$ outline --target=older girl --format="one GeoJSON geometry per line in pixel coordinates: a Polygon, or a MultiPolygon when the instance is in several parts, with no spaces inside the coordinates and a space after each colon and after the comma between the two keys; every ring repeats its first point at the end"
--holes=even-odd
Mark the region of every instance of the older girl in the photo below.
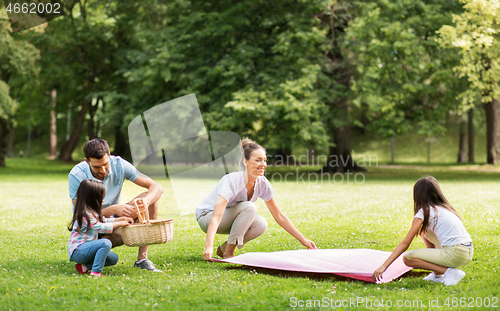
{"type": "Polygon", "coordinates": [[[202,230],[207,233],[205,248],[203,255],[204,260],[211,260],[213,253],[213,244],[216,233],[223,234],[229,234],[228,240],[218,247],[217,255],[224,258],[234,257],[235,247],[241,248],[249,241],[258,237],[267,229],[267,223],[265,218],[257,214],[257,208],[254,203],[259,197],[263,199],[276,222],[308,249],[316,249],[315,244],[303,236],[295,227],[286,215],[282,213],[273,197],[273,189],[264,174],[267,164],[267,156],[264,148],[246,137],[242,142],[244,156],[243,163],[245,167],[244,171],[236,172],[225,175],[211,193],[201,202],[196,211],[196,218],[202,230]]]}
{"type": "Polygon", "coordinates": [[[471,237],[465,228],[460,217],[445,197],[434,177],[426,177],[418,180],[414,187],[414,218],[410,229],[406,237],[395,249],[382,266],[375,270],[372,276],[374,280],[378,280],[390,264],[404,252],[403,260],[406,265],[414,268],[434,271],[423,279],[424,280],[443,283],[447,285],[455,285],[465,276],[465,272],[457,268],[470,262],[473,255],[473,249],[471,237]],[[427,248],[414,250],[406,252],[414,237],[420,234],[427,248]]]}

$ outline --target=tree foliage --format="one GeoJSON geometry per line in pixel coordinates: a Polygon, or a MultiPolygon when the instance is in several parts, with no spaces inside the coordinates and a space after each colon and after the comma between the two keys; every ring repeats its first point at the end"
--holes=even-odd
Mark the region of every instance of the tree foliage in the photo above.
{"type": "Polygon", "coordinates": [[[232,130],[244,135],[256,135],[261,143],[271,142],[275,145],[289,147],[292,141],[301,144],[325,143],[326,137],[322,118],[324,111],[317,94],[318,75],[322,75],[317,59],[322,56],[325,49],[325,32],[316,27],[318,23],[314,15],[318,7],[302,1],[264,1],[258,0],[236,1],[229,0],[214,2],[196,1],[171,3],[157,7],[163,18],[153,18],[146,21],[138,28],[138,34],[142,39],[142,44],[127,52],[127,63],[121,72],[127,81],[132,110],[137,112],[166,100],[196,92],[207,126],[215,130],[232,130]]]}
{"type": "Polygon", "coordinates": [[[486,103],[491,102],[493,98],[500,98],[500,88],[498,82],[500,79],[500,4],[498,1],[482,0],[467,0],[463,2],[465,11],[461,14],[453,16],[453,25],[445,25],[438,31],[441,37],[439,41],[443,46],[457,48],[460,52],[460,63],[455,66],[455,70],[463,77],[466,77],[470,83],[470,87],[459,95],[465,104],[474,105],[477,99],[477,92],[481,92],[481,102],[486,103]]]}
{"type": "Polygon", "coordinates": [[[7,135],[11,131],[14,124],[14,117],[19,105],[20,100],[26,99],[25,94],[29,93],[31,88],[37,83],[37,78],[39,71],[36,62],[39,57],[39,51],[30,43],[24,40],[12,36],[10,25],[5,11],[0,10],[0,167],[5,166],[5,159],[7,140],[7,135]]]}
{"type": "Polygon", "coordinates": [[[498,82],[500,78],[500,5],[498,1],[482,0],[464,0],[464,13],[453,16],[453,25],[445,25],[439,31],[441,36],[440,43],[444,46],[456,48],[460,51],[460,62],[454,68],[462,77],[466,77],[470,84],[469,88],[458,95],[465,105],[474,106],[479,93],[486,112],[487,138],[487,162],[491,164],[500,164],[500,88],[498,82]]]}
{"type": "MultiPolygon", "coordinates": [[[[72,108],[73,130],[70,141],[61,148],[61,159],[69,161],[87,123],[89,137],[99,135],[94,129],[99,124],[115,132],[115,151],[121,154],[126,148],[125,129],[132,119],[149,108],[171,99],[193,93],[197,96],[205,123],[210,130],[229,130],[254,137],[261,143],[288,150],[294,145],[309,148],[330,147],[330,155],[350,157],[349,125],[361,123],[352,112],[359,109],[368,120],[368,127],[386,136],[394,136],[411,129],[430,137],[445,130],[444,121],[451,110],[461,114],[468,108],[464,99],[488,81],[483,75],[491,75],[491,81],[495,79],[496,62],[481,73],[475,69],[497,51],[496,45],[476,53],[484,56],[473,65],[459,63],[459,56],[453,49],[457,44],[444,44],[447,32],[453,38],[452,29],[441,28],[441,45],[436,41],[437,31],[445,24],[452,24],[452,14],[462,14],[462,6],[453,1],[438,0],[346,2],[334,0],[308,1],[225,0],[214,2],[194,0],[163,1],[154,0],[141,3],[132,1],[71,1],[66,15],[50,22],[43,33],[26,33],[22,35],[41,50],[41,82],[37,90],[30,92],[34,103],[22,110],[44,114],[49,112],[47,90],[57,89],[59,114],[72,108]],[[466,93],[466,74],[473,88],[466,93]],[[464,93],[461,103],[456,100],[457,93],[464,93]],[[466,69],[452,69],[459,64],[466,69]]],[[[490,27],[485,23],[480,38],[495,37],[497,24],[490,27]]],[[[11,96],[20,90],[9,82],[11,96]]],[[[489,96],[495,92],[492,81],[489,96]]]]}
{"type": "Polygon", "coordinates": [[[408,0],[388,1],[381,0],[361,4],[360,15],[350,24],[347,35],[349,42],[346,47],[357,70],[353,85],[356,96],[355,104],[368,106],[368,116],[372,121],[371,127],[387,136],[398,135],[413,128],[417,133],[429,136],[445,131],[444,120],[448,111],[457,109],[456,92],[465,86],[452,71],[453,64],[457,62],[456,53],[439,45],[436,40],[437,36],[436,31],[445,23],[451,23],[452,12],[460,11],[461,7],[453,2],[437,0],[433,1],[412,1],[408,0]]]}

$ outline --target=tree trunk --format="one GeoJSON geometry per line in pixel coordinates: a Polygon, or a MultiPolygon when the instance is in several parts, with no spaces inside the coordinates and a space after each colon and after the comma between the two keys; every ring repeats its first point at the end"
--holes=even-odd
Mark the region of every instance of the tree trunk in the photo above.
{"type": "Polygon", "coordinates": [[[336,145],[330,147],[329,156],[325,165],[323,168],[323,172],[338,173],[336,172],[342,173],[356,170],[353,165],[350,151],[350,144],[349,129],[348,125],[344,125],[338,127],[333,130],[333,139],[336,145]]]}
{"type": "Polygon", "coordinates": [[[471,108],[468,113],[468,152],[469,150],[468,157],[468,162],[471,163],[475,163],[474,146],[474,108],[471,108]]]}
{"type": "Polygon", "coordinates": [[[4,167],[6,166],[5,159],[7,149],[8,141],[8,137],[12,129],[12,125],[7,119],[1,118],[0,119],[0,167],[4,167]]]}
{"type": "MultiPolygon", "coordinates": [[[[340,43],[342,41],[334,38],[342,38],[348,25],[348,20],[346,19],[340,22],[335,21],[334,14],[329,15],[327,24],[331,25],[329,36],[333,39],[327,54],[328,60],[328,64],[323,66],[323,70],[329,77],[331,81],[330,87],[333,93],[337,94],[328,105],[330,122],[329,127],[335,147],[331,146],[329,152],[328,158],[321,172],[326,172],[333,173],[340,172],[365,171],[367,170],[356,164],[351,155],[350,140],[350,131],[348,122],[349,116],[349,109],[350,103],[347,97],[351,86],[351,68],[348,62],[344,58],[340,43]]],[[[341,7],[340,12],[345,13],[341,7]]]]}
{"type": "Polygon", "coordinates": [[[308,163],[306,164],[310,165],[308,164],[313,164],[314,162],[314,148],[308,148],[307,151],[307,159],[308,163]]]}
{"type": "MultiPolygon", "coordinates": [[[[335,145],[330,147],[329,156],[325,165],[322,169],[322,172],[337,173],[360,171],[367,171],[362,167],[358,166],[351,155],[350,138],[350,130],[348,124],[344,124],[333,129],[333,138],[335,145]]],[[[347,106],[344,106],[341,111],[341,120],[347,120],[348,115],[347,106]]]]}
{"type": "Polygon", "coordinates": [[[292,166],[296,165],[296,162],[292,154],[292,150],[291,147],[287,147],[283,148],[278,148],[275,155],[275,161],[278,161],[278,163],[281,163],[280,166],[292,166]]]}
{"type": "Polygon", "coordinates": [[[496,165],[500,163],[500,103],[494,98],[491,102],[484,105],[486,115],[487,131],[487,163],[490,164],[496,165]]]}
{"type": "Polygon", "coordinates": [[[430,164],[431,160],[431,141],[428,141],[427,144],[427,163],[430,164]]]}
{"type": "Polygon", "coordinates": [[[27,141],[27,158],[30,158],[31,156],[31,149],[32,131],[32,125],[31,112],[29,118],[28,122],[28,126],[27,141]]]}
{"type": "Polygon", "coordinates": [[[362,104],[361,107],[362,111],[361,112],[361,116],[360,120],[363,125],[361,132],[363,136],[364,134],[365,136],[367,127],[370,123],[370,121],[367,115],[369,108],[367,104],[362,104]]]}
{"type": "Polygon", "coordinates": [[[98,138],[95,123],[95,113],[96,113],[99,102],[99,97],[94,105],[90,104],[89,109],[89,119],[87,122],[87,129],[88,139],[91,140],[95,138],[98,138]]]}
{"type": "Polygon", "coordinates": [[[461,118],[459,126],[459,142],[458,163],[465,163],[467,160],[467,132],[466,130],[467,126],[466,121],[461,118]]]}
{"type": "Polygon", "coordinates": [[[366,171],[366,169],[358,165],[354,160],[351,154],[350,141],[350,131],[348,125],[343,125],[338,127],[333,130],[333,134],[335,146],[330,147],[329,156],[326,162],[324,167],[322,168],[322,172],[334,173],[338,173],[358,171],[366,171]]]}
{"type": "MultiPolygon", "coordinates": [[[[98,100],[99,102],[99,98],[102,104],[101,107],[101,111],[103,115],[105,112],[105,102],[102,96],[99,96],[98,100]]],[[[95,131],[97,136],[99,136],[100,129],[100,125],[101,125],[99,121],[98,121],[95,127],[95,131]]],[[[97,106],[99,103],[98,101],[97,106]]]]}
{"type": "Polygon", "coordinates": [[[391,164],[394,165],[395,163],[395,136],[392,136],[391,139],[391,164]]]}
{"type": "Polygon", "coordinates": [[[13,151],[14,147],[15,131],[13,127],[12,127],[9,134],[7,152],[7,157],[12,158],[14,157],[14,153],[13,151]]]}
{"type": "Polygon", "coordinates": [[[54,89],[50,92],[51,100],[50,122],[49,144],[49,159],[55,159],[57,156],[57,139],[56,110],[55,112],[56,105],[56,101],[57,93],[56,89],[54,89]]]}
{"type": "Polygon", "coordinates": [[[70,137],[71,126],[71,122],[72,116],[71,118],[72,112],[71,105],[68,105],[67,121],[66,130],[66,141],[69,141],[70,137]]]}
{"type": "Polygon", "coordinates": [[[126,135],[123,132],[120,125],[116,125],[115,128],[115,147],[112,154],[126,158],[129,158],[130,150],[127,139],[126,135]]]}
{"type": "Polygon", "coordinates": [[[80,110],[74,123],[73,129],[70,136],[69,140],[64,143],[62,147],[59,155],[59,159],[63,161],[72,162],[72,153],[76,147],[80,139],[81,135],[83,131],[83,125],[85,120],[86,114],[91,104],[91,102],[84,100],[82,104],[81,110],[80,110]]]}

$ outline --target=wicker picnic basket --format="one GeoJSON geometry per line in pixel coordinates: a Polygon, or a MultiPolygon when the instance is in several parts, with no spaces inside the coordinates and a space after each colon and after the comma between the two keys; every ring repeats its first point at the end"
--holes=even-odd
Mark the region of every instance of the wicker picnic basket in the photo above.
{"type": "Polygon", "coordinates": [[[139,223],[124,227],[121,228],[121,233],[124,244],[131,247],[138,246],[166,243],[172,240],[174,231],[173,228],[173,219],[153,220],[149,220],[149,213],[147,209],[144,210],[146,220],[145,221],[135,201],[134,203],[139,219],[139,223]]]}

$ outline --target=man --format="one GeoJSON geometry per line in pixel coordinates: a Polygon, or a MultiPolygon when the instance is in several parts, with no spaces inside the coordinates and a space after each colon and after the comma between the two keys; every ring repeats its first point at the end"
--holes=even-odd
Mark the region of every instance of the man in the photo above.
{"type": "MultiPolygon", "coordinates": [[[[157,219],[158,201],[163,192],[163,188],[157,183],[150,178],[144,175],[140,175],[136,168],[130,163],[120,157],[110,155],[110,151],[108,143],[104,140],[100,139],[94,139],[87,142],[83,148],[85,160],[76,165],[70,172],[68,177],[69,183],[69,193],[74,205],[76,202],[76,197],[77,191],[81,182],[86,179],[94,179],[102,182],[105,187],[105,195],[102,210],[103,217],[119,217],[124,216],[134,218],[138,217],[134,206],[132,205],[135,199],[140,210],[142,211],[148,208],[151,219],[157,219]],[[122,186],[125,179],[126,179],[147,190],[139,195],[128,203],[120,204],[120,199],[122,186]]],[[[133,267],[149,270],[155,272],[161,272],[147,257],[148,246],[140,246],[139,251],[138,258],[133,267]]],[[[120,230],[119,228],[114,230],[112,234],[105,235],[99,238],[106,238],[110,240],[114,247],[123,245],[120,230]]]]}

